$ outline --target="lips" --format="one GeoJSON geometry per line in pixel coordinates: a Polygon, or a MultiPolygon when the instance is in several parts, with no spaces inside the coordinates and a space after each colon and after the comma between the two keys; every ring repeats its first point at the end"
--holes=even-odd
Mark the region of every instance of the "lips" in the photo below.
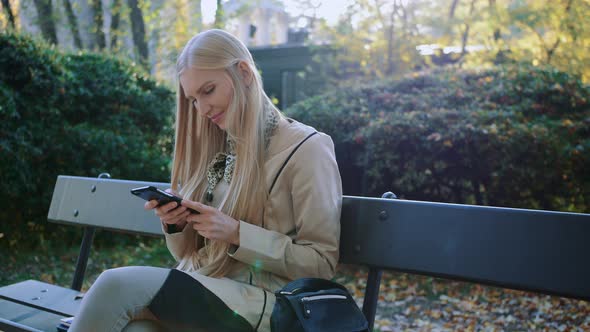
{"type": "Polygon", "coordinates": [[[217,114],[211,117],[210,116],[211,121],[215,122],[216,123],[220,120],[225,112],[221,112],[217,114]]]}

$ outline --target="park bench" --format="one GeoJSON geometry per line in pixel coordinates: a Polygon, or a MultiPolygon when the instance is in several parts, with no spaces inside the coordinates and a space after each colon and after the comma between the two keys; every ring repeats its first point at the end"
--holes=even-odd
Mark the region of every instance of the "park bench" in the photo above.
{"type": "MultiPolygon", "coordinates": [[[[571,213],[439,203],[380,198],[345,196],[343,200],[341,244],[341,263],[368,266],[369,272],[362,310],[373,326],[382,270],[393,270],[416,274],[468,281],[507,288],[524,290],[590,301],[590,214],[571,213]]],[[[8,332],[17,331],[55,331],[61,317],[75,315],[79,307],[79,296],[95,229],[102,229],[163,237],[158,218],[151,212],[143,210],[143,201],[130,194],[130,188],[149,185],[167,189],[169,184],[97,178],[58,176],[48,215],[48,221],[84,227],[84,233],[71,289],[61,287],[33,280],[29,280],[0,288],[0,330],[8,332]]]]}

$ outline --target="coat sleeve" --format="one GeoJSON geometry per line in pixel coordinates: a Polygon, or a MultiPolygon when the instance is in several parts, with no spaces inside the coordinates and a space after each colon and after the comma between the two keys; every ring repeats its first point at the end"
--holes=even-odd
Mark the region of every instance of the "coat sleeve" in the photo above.
{"type": "Polygon", "coordinates": [[[187,225],[184,227],[182,231],[171,234],[167,232],[166,226],[162,222],[162,229],[165,236],[166,244],[170,252],[177,262],[181,259],[187,244],[190,240],[192,238],[190,233],[193,232],[193,229],[187,225]]]}
{"type": "Polygon", "coordinates": [[[289,166],[281,176],[289,179],[291,201],[278,208],[292,208],[295,223],[294,236],[290,236],[240,221],[240,246],[230,256],[245,263],[256,266],[275,274],[291,279],[306,277],[317,277],[329,279],[333,276],[339,255],[340,219],[342,200],[342,184],[336,161],[333,142],[328,135],[319,134],[304,143],[289,162],[289,166]]]}

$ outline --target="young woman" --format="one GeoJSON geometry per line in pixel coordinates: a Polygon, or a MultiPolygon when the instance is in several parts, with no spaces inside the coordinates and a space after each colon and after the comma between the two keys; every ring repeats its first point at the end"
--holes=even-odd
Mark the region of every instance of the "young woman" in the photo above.
{"type": "Polygon", "coordinates": [[[213,331],[270,331],[270,318],[275,300],[274,292],[292,280],[303,277],[332,278],[338,260],[340,227],[339,223],[342,197],[341,181],[330,137],[294,120],[283,117],[263,91],[262,82],[248,49],[236,38],[223,30],[210,30],[198,34],[189,41],[178,58],[177,67],[179,82],[176,125],[176,138],[172,174],[171,189],[184,199],[179,207],[174,202],[160,206],[154,201],[146,203],[145,208],[154,210],[161,220],[168,248],[178,263],[175,269],[148,267],[127,267],[108,270],[102,273],[86,295],[80,311],[71,327],[71,331],[156,331],[160,330],[213,331]]]}

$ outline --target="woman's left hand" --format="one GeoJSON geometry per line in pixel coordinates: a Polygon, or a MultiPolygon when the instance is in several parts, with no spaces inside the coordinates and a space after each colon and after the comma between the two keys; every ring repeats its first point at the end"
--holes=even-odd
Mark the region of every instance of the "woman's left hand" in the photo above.
{"type": "Polygon", "coordinates": [[[186,217],[187,221],[192,222],[192,227],[202,236],[208,239],[219,240],[239,246],[239,222],[215,208],[201,203],[183,199],[181,205],[200,212],[200,214],[193,213],[186,217]]]}

